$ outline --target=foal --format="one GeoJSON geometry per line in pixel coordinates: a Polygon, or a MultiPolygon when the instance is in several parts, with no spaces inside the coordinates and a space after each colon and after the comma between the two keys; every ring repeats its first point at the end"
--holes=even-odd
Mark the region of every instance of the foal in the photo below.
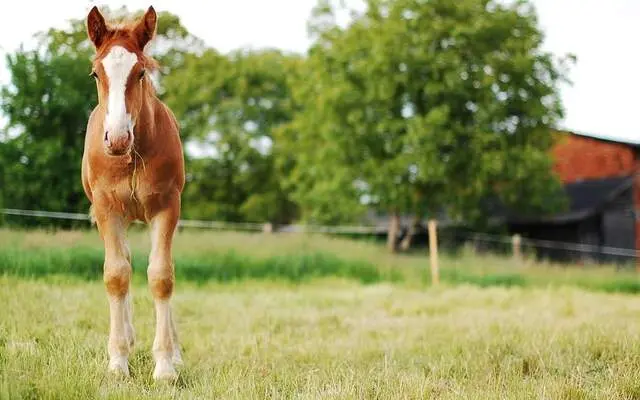
{"type": "Polygon", "coordinates": [[[126,229],[133,220],[143,221],[150,226],[151,248],[147,273],[149,286],[155,302],[156,330],[152,349],[155,362],[154,379],[175,379],[177,374],[174,366],[182,361],[170,304],[174,283],[174,269],[172,257],[172,241],[180,214],[181,196],[185,181],[183,153],[177,122],[171,110],[157,98],[149,74],[157,65],[144,51],[145,47],[155,36],[157,17],[153,7],[149,8],[141,19],[128,25],[109,26],[97,8],[93,7],[87,17],[87,31],[96,51],[91,74],[97,82],[98,104],[89,117],[82,163],[82,181],[85,192],[91,203],[91,213],[104,244],[104,281],[108,295],[110,315],[110,329],[108,342],[109,370],[129,376],[128,357],[135,340],[132,318],[130,283],[132,269],[130,252],[126,242],[126,229]]]}

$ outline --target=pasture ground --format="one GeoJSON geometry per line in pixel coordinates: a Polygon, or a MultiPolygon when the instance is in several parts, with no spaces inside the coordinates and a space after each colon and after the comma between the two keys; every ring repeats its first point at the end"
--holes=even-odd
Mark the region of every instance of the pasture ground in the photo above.
{"type": "Polygon", "coordinates": [[[277,399],[640,399],[640,282],[636,273],[608,268],[577,268],[530,263],[515,266],[510,259],[469,254],[443,255],[441,261],[443,284],[436,288],[430,286],[425,253],[390,256],[380,245],[304,235],[272,235],[184,231],[177,234],[175,252],[178,279],[174,303],[185,363],[177,383],[159,386],[152,381],[153,306],[145,281],[145,268],[148,234],[134,229],[130,235],[134,261],[134,321],[138,342],[130,359],[131,379],[116,382],[106,375],[107,354],[108,306],[101,278],[102,251],[97,232],[0,231],[0,399],[174,398],[277,399]]]}
{"type": "Polygon", "coordinates": [[[295,399],[415,399],[428,398],[451,399],[640,399],[640,299],[632,295],[595,293],[577,289],[483,288],[461,285],[422,290],[386,283],[367,286],[351,282],[325,279],[299,285],[248,281],[233,284],[179,285],[174,301],[186,364],[176,385],[157,385],[150,379],[153,366],[150,350],[154,328],[152,300],[145,285],[134,286],[134,315],[138,341],[130,361],[132,377],[124,382],[113,381],[105,373],[106,361],[107,303],[101,282],[49,282],[0,277],[2,313],[0,320],[0,399],[168,398],[295,399]]]}

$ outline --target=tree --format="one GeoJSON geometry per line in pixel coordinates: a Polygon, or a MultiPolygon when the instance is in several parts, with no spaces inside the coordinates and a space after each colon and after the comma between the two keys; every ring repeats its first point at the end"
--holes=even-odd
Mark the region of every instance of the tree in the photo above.
{"type": "Polygon", "coordinates": [[[220,219],[230,221],[270,221],[276,223],[290,222],[295,216],[296,207],[290,200],[287,192],[281,185],[281,175],[274,163],[275,151],[273,132],[277,127],[291,119],[293,111],[288,77],[300,62],[299,56],[284,54],[276,50],[238,51],[223,56],[210,48],[201,55],[186,57],[184,68],[165,81],[167,89],[167,100],[182,123],[187,136],[194,139],[192,143],[201,148],[207,148],[214,153],[190,161],[189,182],[185,192],[185,214],[195,218],[220,219]]]}
{"type": "MultiPolygon", "coordinates": [[[[302,78],[294,86],[294,99],[303,109],[279,133],[289,138],[287,152],[297,156],[289,182],[306,218],[314,221],[333,222],[358,219],[367,207],[389,212],[394,226],[400,213],[412,213],[422,217],[443,210],[451,217],[480,225],[487,217],[480,203],[495,196],[508,206],[534,213],[556,210],[564,204],[547,199],[559,199],[560,182],[552,174],[550,164],[551,128],[563,114],[557,86],[566,80],[565,61],[541,50],[542,38],[533,7],[525,0],[506,5],[492,0],[464,0],[453,2],[446,0],[367,0],[365,12],[353,14],[353,21],[343,28],[335,20],[340,8],[324,0],[316,8],[310,26],[315,39],[302,78]]],[[[395,251],[396,237],[390,228],[389,248],[395,251]]]]}
{"type": "Polygon", "coordinates": [[[95,83],[88,78],[89,64],[89,50],[70,47],[60,40],[60,36],[53,34],[49,43],[35,50],[20,50],[6,59],[11,75],[11,84],[0,91],[2,110],[8,118],[9,138],[2,142],[2,158],[5,186],[3,192],[5,207],[60,211],[81,212],[86,211],[88,207],[80,181],[80,166],[86,122],[92,106],[91,99],[95,99],[95,83]]]}
{"type": "MultiPolygon", "coordinates": [[[[28,50],[22,47],[16,53],[7,55],[7,62],[11,77],[11,82],[0,90],[0,107],[8,119],[6,138],[0,138],[0,182],[4,182],[1,202],[5,207],[74,212],[87,212],[88,206],[80,181],[80,169],[85,130],[89,114],[97,102],[95,84],[89,75],[93,53],[87,38],[84,19],[71,20],[69,28],[64,30],[52,29],[37,34],[38,43],[36,47],[28,50]]],[[[193,38],[180,23],[179,18],[167,13],[159,13],[158,36],[159,45],[155,55],[175,69],[179,65],[185,42],[192,44],[198,42],[197,38],[193,38]]],[[[114,12],[122,14],[127,13],[124,8],[114,12]]]]}

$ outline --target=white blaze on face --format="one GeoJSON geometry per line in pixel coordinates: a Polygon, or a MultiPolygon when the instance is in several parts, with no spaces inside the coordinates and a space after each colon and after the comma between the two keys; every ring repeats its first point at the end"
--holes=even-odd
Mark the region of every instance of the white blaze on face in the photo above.
{"type": "Polygon", "coordinates": [[[126,111],[125,94],[126,84],[131,71],[137,60],[137,56],[120,46],[114,46],[102,61],[103,66],[108,80],[108,84],[109,88],[107,110],[104,129],[111,135],[126,135],[128,130],[133,134],[133,122],[130,114],[126,111]]]}

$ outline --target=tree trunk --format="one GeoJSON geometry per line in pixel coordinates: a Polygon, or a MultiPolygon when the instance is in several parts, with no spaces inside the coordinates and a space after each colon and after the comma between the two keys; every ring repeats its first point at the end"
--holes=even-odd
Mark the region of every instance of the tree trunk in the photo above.
{"type": "Polygon", "coordinates": [[[400,220],[399,215],[397,211],[391,211],[388,231],[387,244],[388,249],[391,253],[395,253],[397,250],[397,239],[399,232],[400,224],[400,220]]]}
{"type": "Polygon", "coordinates": [[[400,248],[402,251],[406,251],[410,249],[412,242],[412,240],[416,232],[418,226],[420,222],[420,218],[419,215],[415,215],[412,220],[407,232],[407,233],[403,239],[400,244],[400,248]]]}

